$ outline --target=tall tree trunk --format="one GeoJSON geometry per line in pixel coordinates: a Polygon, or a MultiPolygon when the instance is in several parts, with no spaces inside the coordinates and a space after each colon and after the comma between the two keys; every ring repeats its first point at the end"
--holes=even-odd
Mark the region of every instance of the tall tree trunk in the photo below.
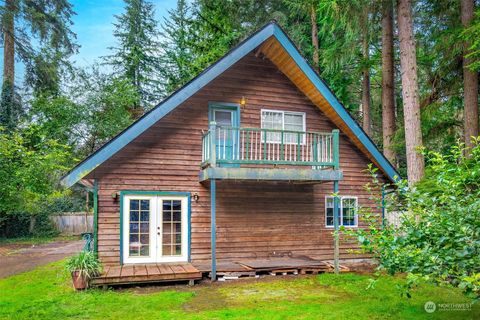
{"type": "Polygon", "coordinates": [[[15,11],[14,0],[5,0],[5,10],[3,16],[3,30],[2,30],[4,38],[4,58],[3,79],[4,83],[7,82],[13,87],[14,81],[14,58],[15,54],[14,37],[14,17],[15,11]]]}
{"type": "Polygon", "coordinates": [[[3,62],[3,81],[1,90],[0,107],[0,126],[6,127],[9,132],[16,127],[16,120],[18,112],[16,108],[14,96],[14,59],[15,55],[14,32],[14,27],[15,7],[14,0],[5,0],[3,15],[0,17],[3,21],[3,29],[1,30],[4,40],[3,47],[4,51],[3,62]]]}
{"type": "Polygon", "coordinates": [[[369,47],[368,24],[368,8],[366,5],[364,14],[365,24],[363,28],[363,37],[362,42],[363,46],[363,57],[365,64],[365,66],[362,72],[363,73],[362,86],[362,100],[363,120],[363,124],[362,126],[367,135],[371,136],[371,129],[372,125],[371,118],[371,105],[370,82],[370,69],[368,61],[369,59],[369,47]]]}
{"type": "Polygon", "coordinates": [[[319,68],[319,49],[318,34],[317,15],[316,10],[316,6],[312,3],[310,10],[311,26],[313,53],[313,59],[315,70],[320,71],[319,68]]]}
{"type": "MultiPolygon", "coordinates": [[[[468,68],[468,65],[472,63],[473,59],[465,56],[469,53],[470,44],[466,42],[463,44],[464,48],[463,69],[464,91],[464,131],[465,145],[469,148],[473,147],[471,136],[479,136],[479,123],[478,88],[479,90],[478,76],[477,72],[473,71],[468,68]]],[[[474,0],[461,0],[461,21],[464,27],[468,27],[473,19],[474,15],[474,9],[475,5],[474,0]]]]}
{"type": "Polygon", "coordinates": [[[382,6],[382,121],[383,143],[383,151],[385,156],[392,164],[396,164],[396,155],[392,147],[396,126],[395,121],[395,108],[394,85],[394,72],[393,29],[393,5],[392,0],[384,0],[382,6]]]}
{"type": "Polygon", "coordinates": [[[397,6],[400,47],[401,78],[402,80],[402,92],[404,108],[405,134],[406,146],[407,170],[408,177],[410,185],[416,183],[424,176],[424,157],[419,152],[418,148],[422,146],[422,141],[420,111],[417,73],[416,50],[413,29],[413,22],[411,0],[398,0],[397,6]]]}

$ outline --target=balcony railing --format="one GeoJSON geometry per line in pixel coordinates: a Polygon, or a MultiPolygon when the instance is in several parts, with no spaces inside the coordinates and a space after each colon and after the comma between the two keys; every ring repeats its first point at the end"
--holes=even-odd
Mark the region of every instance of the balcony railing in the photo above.
{"type": "Polygon", "coordinates": [[[292,131],[254,128],[243,128],[223,127],[211,125],[209,130],[203,134],[202,143],[202,167],[210,166],[247,164],[258,165],[300,165],[311,166],[315,169],[339,168],[339,130],[334,130],[330,133],[292,131]]]}

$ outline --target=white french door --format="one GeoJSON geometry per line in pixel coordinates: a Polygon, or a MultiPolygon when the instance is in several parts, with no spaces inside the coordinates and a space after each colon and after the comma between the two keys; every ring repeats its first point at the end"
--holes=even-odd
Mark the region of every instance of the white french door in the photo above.
{"type": "Polygon", "coordinates": [[[188,197],[184,196],[177,196],[135,195],[124,195],[123,200],[123,263],[130,263],[180,262],[183,261],[188,261],[188,197]]]}

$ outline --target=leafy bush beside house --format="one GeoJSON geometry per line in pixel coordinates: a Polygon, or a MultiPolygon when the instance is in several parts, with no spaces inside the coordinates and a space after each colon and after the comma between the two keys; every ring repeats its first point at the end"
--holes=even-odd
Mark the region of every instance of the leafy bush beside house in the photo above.
{"type": "Polygon", "coordinates": [[[46,137],[38,134],[34,128],[26,128],[21,131],[12,131],[8,133],[0,127],[0,175],[5,183],[0,183],[0,237],[14,237],[30,235],[47,235],[54,232],[48,217],[48,206],[57,199],[65,196],[65,192],[58,188],[59,174],[67,168],[69,153],[68,147],[46,137]]]}
{"type": "Polygon", "coordinates": [[[383,228],[377,227],[378,215],[368,212],[362,212],[359,217],[365,220],[370,227],[346,232],[358,238],[363,251],[373,253],[380,263],[380,268],[392,274],[399,272],[406,272],[424,277],[439,283],[446,283],[463,288],[465,292],[480,296],[480,145],[478,139],[469,159],[465,157],[462,145],[452,147],[449,153],[445,155],[435,152],[425,152],[428,168],[426,177],[414,187],[408,187],[405,181],[400,182],[389,201],[397,212],[402,207],[401,223],[398,227],[387,225],[383,228]]]}

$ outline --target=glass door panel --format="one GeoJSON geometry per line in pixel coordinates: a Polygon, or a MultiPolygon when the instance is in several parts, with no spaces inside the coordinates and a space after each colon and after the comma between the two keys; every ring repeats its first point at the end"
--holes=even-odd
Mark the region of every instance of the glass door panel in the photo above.
{"type": "Polygon", "coordinates": [[[216,154],[218,159],[227,160],[233,160],[234,131],[228,129],[234,127],[234,112],[230,110],[216,109],[218,110],[214,110],[213,119],[217,123],[216,136],[217,144],[216,154]]]}
{"type": "Polygon", "coordinates": [[[155,217],[155,203],[156,199],[151,197],[135,196],[128,196],[123,200],[125,201],[124,214],[124,248],[124,256],[125,262],[137,262],[141,263],[150,262],[154,262],[156,258],[155,229],[154,231],[155,217]]]}
{"type": "Polygon", "coordinates": [[[162,233],[163,231],[162,240],[162,257],[181,257],[183,254],[183,235],[185,231],[182,225],[186,224],[183,213],[185,210],[182,205],[182,200],[178,199],[171,199],[165,198],[161,200],[163,204],[162,209],[162,233]]]}

